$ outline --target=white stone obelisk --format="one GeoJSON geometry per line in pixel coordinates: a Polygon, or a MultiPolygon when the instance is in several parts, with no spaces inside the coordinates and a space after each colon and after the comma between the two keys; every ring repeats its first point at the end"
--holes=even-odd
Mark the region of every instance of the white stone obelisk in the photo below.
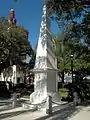
{"type": "Polygon", "coordinates": [[[57,68],[55,54],[54,56],[53,49],[52,38],[50,34],[50,16],[47,15],[49,15],[48,12],[46,5],[44,5],[43,10],[43,12],[41,24],[39,37],[38,42],[36,54],[36,58],[34,70],[33,71],[35,72],[34,87],[34,91],[30,96],[30,102],[33,103],[37,104],[42,102],[46,99],[48,95],[52,95],[53,98],[56,95],[57,91],[57,74],[58,70],[57,68]]]}

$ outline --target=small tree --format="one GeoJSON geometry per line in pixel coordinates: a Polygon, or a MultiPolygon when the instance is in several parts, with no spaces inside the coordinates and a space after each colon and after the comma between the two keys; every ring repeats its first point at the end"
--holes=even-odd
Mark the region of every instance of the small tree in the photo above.
{"type": "MultiPolygon", "coordinates": [[[[33,52],[34,52],[29,42],[28,41],[28,31],[25,30],[23,26],[17,26],[13,24],[9,24],[7,19],[5,17],[1,17],[3,18],[0,18],[0,57],[1,55],[0,60],[0,66],[5,63],[7,63],[8,66],[15,64],[22,64],[23,60],[26,59],[26,56],[28,53],[29,57],[33,57],[33,52]]],[[[5,65],[4,67],[6,67],[5,65]]]]}

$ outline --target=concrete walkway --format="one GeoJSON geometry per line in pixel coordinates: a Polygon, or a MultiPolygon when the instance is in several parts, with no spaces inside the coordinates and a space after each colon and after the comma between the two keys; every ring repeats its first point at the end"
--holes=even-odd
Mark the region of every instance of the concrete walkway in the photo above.
{"type": "MultiPolygon", "coordinates": [[[[0,119],[1,120],[21,120],[19,119],[24,120],[90,120],[90,106],[84,107],[85,106],[80,106],[78,107],[74,109],[75,108],[69,109],[67,108],[54,113],[52,115],[48,116],[45,111],[46,110],[40,111],[36,111],[32,112],[28,111],[25,113],[19,114],[15,114],[13,117],[12,115],[8,117],[0,119]]],[[[19,109],[21,109],[20,107],[19,109]]]]}
{"type": "Polygon", "coordinates": [[[90,120],[90,106],[86,107],[84,107],[76,114],[75,114],[69,119],[67,120],[90,120]]]}
{"type": "Polygon", "coordinates": [[[40,120],[51,119],[52,120],[52,118],[57,118],[58,114],[59,116],[63,113],[64,113],[63,110],[64,109],[68,110],[68,106],[69,108],[70,104],[73,104],[71,103],[69,104],[66,104],[62,105],[62,104],[59,106],[53,106],[53,111],[55,111],[55,112],[51,114],[53,115],[48,116],[50,115],[46,114],[46,109],[36,111],[32,111],[27,109],[25,111],[25,109],[21,107],[8,110],[2,111],[0,113],[0,120],[20,120],[18,119],[27,120],[40,120]],[[59,114],[60,112],[61,114],[59,114]]]}
{"type": "Polygon", "coordinates": [[[18,115],[11,117],[12,116],[2,119],[0,119],[1,120],[21,120],[19,119],[24,120],[35,120],[41,117],[46,116],[47,116],[45,112],[43,111],[36,111],[34,112],[29,112],[18,115]]]}

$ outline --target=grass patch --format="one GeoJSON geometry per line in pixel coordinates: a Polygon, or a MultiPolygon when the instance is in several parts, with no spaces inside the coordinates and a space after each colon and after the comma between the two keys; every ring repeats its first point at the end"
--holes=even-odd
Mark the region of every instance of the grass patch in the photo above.
{"type": "Polygon", "coordinates": [[[59,91],[59,95],[60,93],[61,97],[67,97],[68,95],[68,89],[64,88],[60,88],[59,91]]]}
{"type": "Polygon", "coordinates": [[[30,95],[22,95],[22,98],[26,98],[29,99],[30,97],[30,95]]]}
{"type": "Polygon", "coordinates": [[[23,93],[21,95],[21,97],[26,98],[30,98],[30,93],[31,95],[33,91],[31,90],[27,90],[23,91],[23,93]]]}

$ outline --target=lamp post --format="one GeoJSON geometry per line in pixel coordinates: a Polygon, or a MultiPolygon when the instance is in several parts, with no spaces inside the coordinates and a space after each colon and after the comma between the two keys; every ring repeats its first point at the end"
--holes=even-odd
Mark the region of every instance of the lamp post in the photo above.
{"type": "Polygon", "coordinates": [[[71,59],[71,70],[72,80],[72,84],[73,82],[73,55],[72,54],[70,55],[71,59]]]}

